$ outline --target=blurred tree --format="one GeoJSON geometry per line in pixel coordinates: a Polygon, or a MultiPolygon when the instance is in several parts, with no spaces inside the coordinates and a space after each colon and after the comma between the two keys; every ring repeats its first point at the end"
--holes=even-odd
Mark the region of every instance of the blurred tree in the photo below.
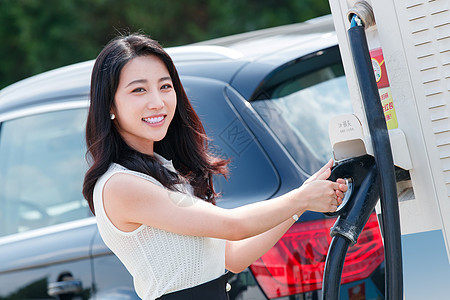
{"type": "Polygon", "coordinates": [[[166,47],[184,44],[227,35],[302,21],[331,12],[327,0],[185,0],[181,1],[171,0],[162,1],[150,0],[0,0],[0,38],[2,42],[0,48],[0,88],[19,80],[38,73],[61,66],[95,58],[105,43],[118,34],[139,31],[150,35],[166,47]]]}

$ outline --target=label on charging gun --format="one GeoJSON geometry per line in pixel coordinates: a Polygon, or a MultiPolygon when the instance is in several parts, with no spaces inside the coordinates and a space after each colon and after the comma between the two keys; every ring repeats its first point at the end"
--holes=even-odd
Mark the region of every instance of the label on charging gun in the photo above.
{"type": "Polygon", "coordinates": [[[370,50],[370,54],[374,71],[374,74],[376,79],[382,105],[388,129],[394,129],[398,128],[398,123],[393,101],[392,95],[390,87],[383,55],[381,48],[378,48],[370,50]]]}

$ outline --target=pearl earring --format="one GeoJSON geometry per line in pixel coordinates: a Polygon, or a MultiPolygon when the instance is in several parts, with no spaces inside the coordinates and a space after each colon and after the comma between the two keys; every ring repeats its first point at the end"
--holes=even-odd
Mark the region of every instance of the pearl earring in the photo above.
{"type": "Polygon", "coordinates": [[[111,113],[110,115],[110,119],[113,120],[114,120],[116,116],[114,115],[116,114],[111,113]]]}

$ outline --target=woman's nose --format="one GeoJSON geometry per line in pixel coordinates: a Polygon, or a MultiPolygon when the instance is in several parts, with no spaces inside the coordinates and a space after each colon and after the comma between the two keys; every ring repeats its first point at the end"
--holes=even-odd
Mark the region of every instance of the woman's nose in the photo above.
{"type": "Polygon", "coordinates": [[[164,102],[163,95],[162,95],[159,93],[151,93],[153,94],[149,95],[147,102],[147,107],[152,110],[158,110],[164,107],[164,102]]]}

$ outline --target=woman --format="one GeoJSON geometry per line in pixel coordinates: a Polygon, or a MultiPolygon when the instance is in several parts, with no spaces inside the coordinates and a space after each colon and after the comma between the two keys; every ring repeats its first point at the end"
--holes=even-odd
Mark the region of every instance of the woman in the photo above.
{"type": "Polygon", "coordinates": [[[331,173],[332,160],[298,188],[280,197],[232,209],[223,209],[214,205],[217,195],[214,190],[212,178],[214,174],[226,175],[228,162],[209,155],[205,132],[185,93],[172,60],[156,41],[142,35],[130,35],[112,40],[97,57],[91,78],[91,103],[88,116],[86,132],[88,155],[91,165],[85,177],[83,192],[96,219],[100,233],[106,244],[124,264],[133,277],[137,294],[144,299],[229,299],[225,290],[227,275],[224,270],[239,273],[270,249],[304,211],[309,210],[322,212],[335,211],[347,187],[341,179],[336,182],[326,180],[331,173]]]}

